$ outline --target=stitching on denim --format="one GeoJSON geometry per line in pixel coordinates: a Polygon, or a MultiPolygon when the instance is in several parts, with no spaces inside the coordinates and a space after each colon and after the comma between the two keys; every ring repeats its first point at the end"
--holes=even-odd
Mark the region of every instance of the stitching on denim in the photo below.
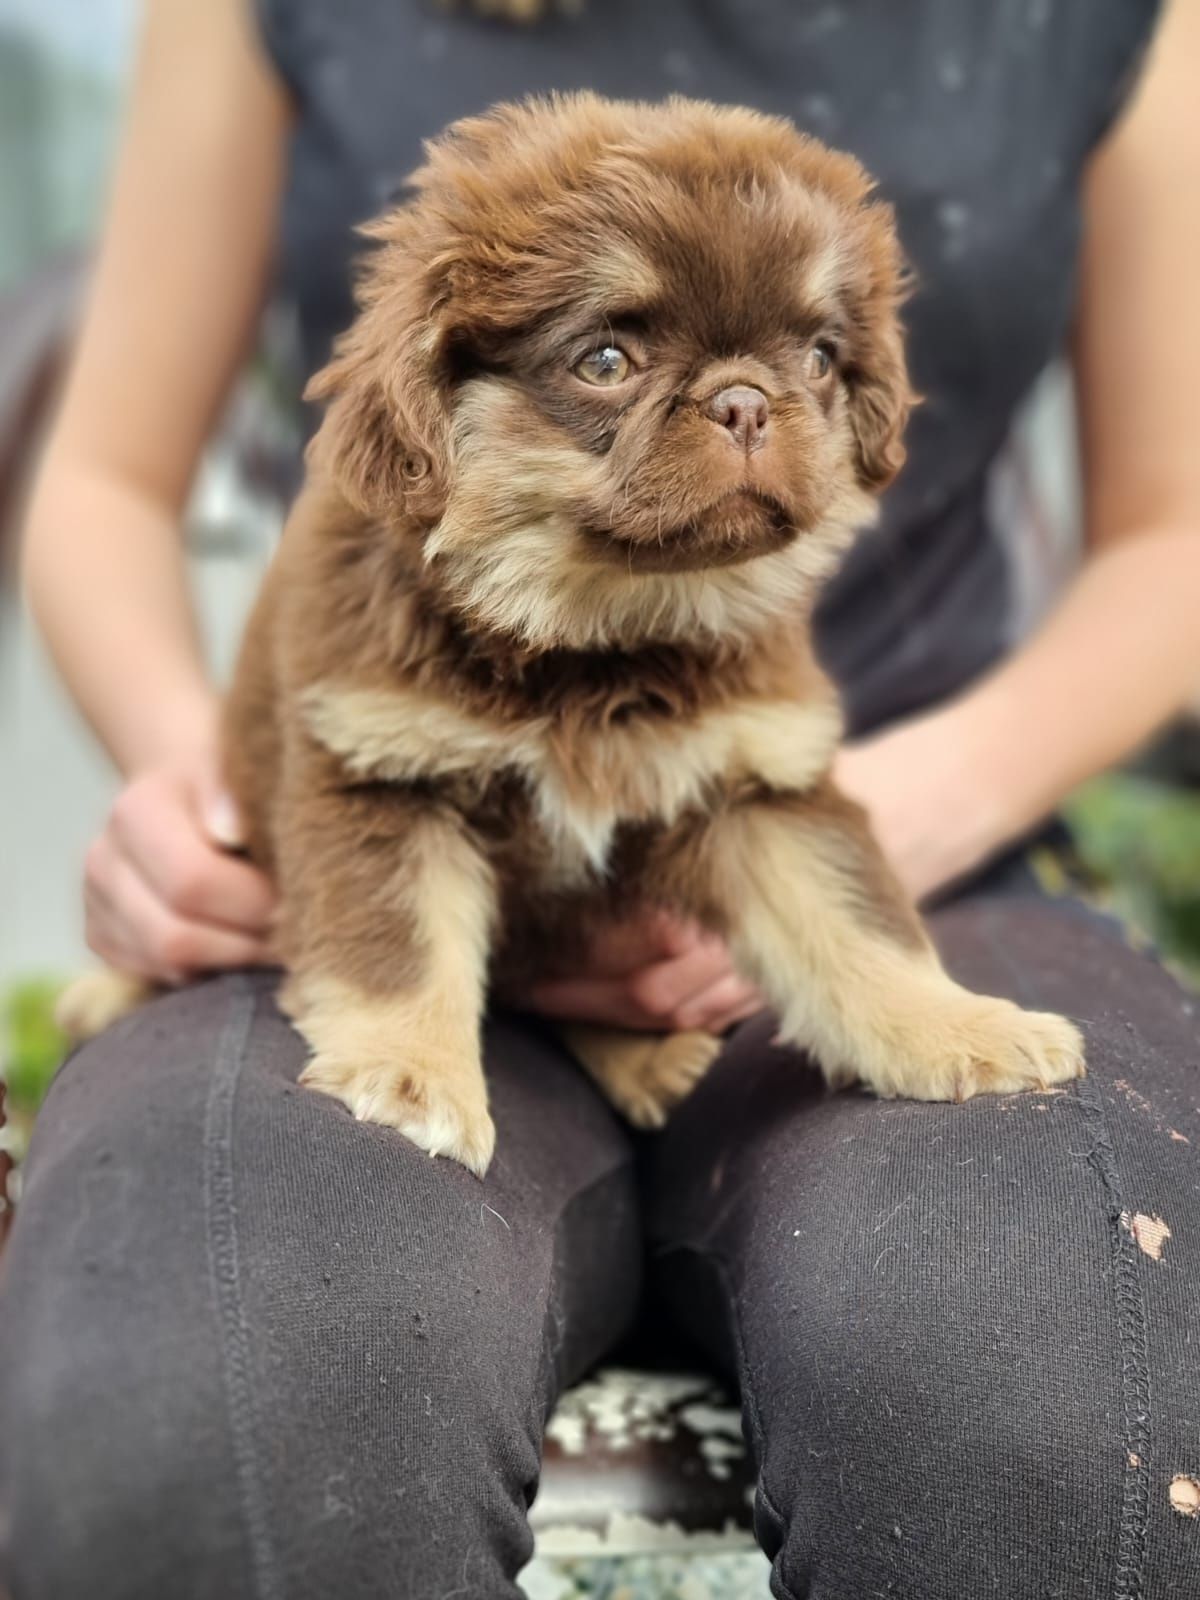
{"type": "Polygon", "coordinates": [[[238,1491],[250,1549],[253,1591],[258,1600],[281,1600],[283,1592],[268,1521],[267,1504],[255,1446],[259,1431],[248,1326],[242,1297],[233,1152],[236,1097],[256,1006],[255,996],[243,979],[235,979],[234,997],[218,1045],[206,1107],[203,1138],[205,1219],[211,1286],[219,1320],[224,1380],[238,1491]]]}
{"type": "Polygon", "coordinates": [[[1141,1284],[1141,1268],[1136,1243],[1127,1225],[1128,1215],[1099,1087],[1089,1078],[1077,1085],[1078,1100],[1092,1126],[1092,1146],[1086,1158],[1104,1184],[1113,1262],[1112,1278],[1120,1343],[1123,1400],[1125,1465],[1112,1600],[1142,1600],[1150,1503],[1149,1485],[1152,1465],[1152,1395],[1145,1304],[1141,1284]]]}
{"type": "MultiPolygon", "coordinates": [[[[714,1267],[721,1282],[728,1307],[735,1348],[741,1397],[752,1435],[758,1470],[755,1492],[780,1530],[780,1555],[783,1549],[788,1520],[779,1509],[768,1489],[765,1480],[765,1434],[753,1387],[749,1381],[749,1367],[742,1328],[739,1298],[733,1286],[731,1270],[726,1260],[716,1251],[700,1248],[690,1242],[671,1246],[659,1252],[660,1259],[673,1254],[690,1254],[700,1257],[714,1267]]],[[[780,1561],[772,1562],[774,1583],[778,1586],[779,1600],[802,1600],[783,1580],[780,1561]]]]}

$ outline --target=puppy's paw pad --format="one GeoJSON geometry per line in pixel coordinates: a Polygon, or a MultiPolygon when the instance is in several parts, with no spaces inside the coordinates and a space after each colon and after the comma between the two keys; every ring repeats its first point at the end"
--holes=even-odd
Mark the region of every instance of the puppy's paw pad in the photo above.
{"type": "Polygon", "coordinates": [[[83,1042],[96,1036],[151,998],[157,989],[147,981],[111,969],[101,968],[82,974],[68,985],[56,999],[54,1014],[57,1025],[73,1042],[83,1042]]]}
{"type": "Polygon", "coordinates": [[[480,1177],[486,1172],[495,1148],[495,1128],[487,1107],[486,1092],[480,1072],[478,1087],[465,1088],[452,1080],[464,1077],[462,1063],[419,1068],[412,1063],[366,1066],[325,1053],[316,1054],[300,1076],[301,1085],[340,1100],[357,1119],[392,1127],[432,1156],[443,1156],[460,1163],[480,1177]]]}

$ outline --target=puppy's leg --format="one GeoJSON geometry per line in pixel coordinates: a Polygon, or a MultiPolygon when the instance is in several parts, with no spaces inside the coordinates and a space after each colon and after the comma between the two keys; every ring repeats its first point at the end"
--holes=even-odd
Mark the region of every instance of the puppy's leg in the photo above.
{"type": "Polygon", "coordinates": [[[481,1176],[490,1162],[495,1138],[480,1057],[480,1031],[495,903],[492,870],[454,814],[409,804],[392,792],[368,791],[309,797],[304,823],[291,829],[283,846],[283,944],[291,974],[280,1001],[315,1052],[300,1082],[342,1101],[359,1118],[393,1126],[430,1154],[450,1156],[481,1176]]]}
{"type": "Polygon", "coordinates": [[[686,1096],[713,1063],[720,1048],[720,1040],[705,1032],[694,1030],[675,1033],[644,1033],[587,1024],[563,1024],[560,1031],[567,1046],[595,1080],[610,1101],[635,1126],[648,1129],[661,1127],[672,1109],[686,1096]]]}
{"type": "Polygon", "coordinates": [[[1069,1080],[1083,1072],[1082,1044],[1076,1028],[1060,1016],[1023,1010],[1009,1001],[973,995],[946,975],[918,919],[875,844],[863,812],[826,783],[807,795],[754,796],[729,805],[692,841],[678,837],[671,888],[704,919],[726,932],[739,966],[761,986],[779,1015],[785,1039],[811,1050],[834,1086],[860,1080],[880,1096],[959,1100],[984,1092],[1005,1093],[1069,1080]]]}

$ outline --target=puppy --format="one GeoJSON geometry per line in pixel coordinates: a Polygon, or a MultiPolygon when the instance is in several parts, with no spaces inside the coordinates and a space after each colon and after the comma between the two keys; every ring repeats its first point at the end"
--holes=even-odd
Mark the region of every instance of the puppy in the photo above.
{"type": "MultiPolygon", "coordinates": [[[[783,1038],[811,1052],[834,1087],[858,1081],[880,1095],[940,1099],[1054,1084],[1083,1072],[1079,1035],[1068,1021],[967,992],[948,977],[856,807],[830,781],[841,726],[835,692],[812,655],[809,623],[818,588],[899,468],[910,395],[897,314],[904,278],[891,218],[860,166],[771,117],[677,99],[656,107],[578,96],[499,108],[455,125],[429,149],[410,202],[373,225],[357,320],[308,392],[329,405],[308,454],[308,476],[251,619],[226,717],[226,775],[248,824],[250,853],[279,883],[285,1008],[313,1051],[302,1082],[482,1174],[495,1143],[479,1049],[487,986],[568,964],[601,918],[639,903],[671,906],[719,932],[778,1012],[783,1038]]],[[[656,1126],[710,1064],[718,1043],[706,1034],[648,1035],[574,1026],[567,1043],[634,1123],[656,1126]]],[[[78,1032],[106,1019],[79,990],[64,1009],[78,1032]]]]}

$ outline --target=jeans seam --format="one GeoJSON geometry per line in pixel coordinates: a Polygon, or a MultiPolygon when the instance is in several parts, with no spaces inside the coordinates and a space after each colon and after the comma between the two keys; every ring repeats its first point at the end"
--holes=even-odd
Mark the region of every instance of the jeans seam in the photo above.
{"type": "Polygon", "coordinates": [[[258,1600],[279,1600],[283,1593],[269,1521],[264,1483],[258,1459],[257,1440],[260,1432],[253,1378],[250,1333],[243,1302],[234,1171],[234,1134],[236,1098],[256,1009],[256,997],[244,978],[235,978],[233,999],[218,1044],[206,1106],[203,1136],[205,1228],[211,1287],[219,1324],[222,1369],[238,1496],[249,1545],[253,1591],[258,1600]]]}
{"type": "Polygon", "coordinates": [[[1140,1600],[1143,1594],[1150,1504],[1149,1485],[1153,1459],[1152,1392],[1145,1302],[1141,1282],[1141,1268],[1099,1087],[1089,1078],[1077,1084],[1078,1100],[1091,1126],[1092,1144],[1086,1158],[1103,1183],[1112,1255],[1112,1281],[1120,1346],[1125,1462],[1112,1600],[1140,1600]]]}

